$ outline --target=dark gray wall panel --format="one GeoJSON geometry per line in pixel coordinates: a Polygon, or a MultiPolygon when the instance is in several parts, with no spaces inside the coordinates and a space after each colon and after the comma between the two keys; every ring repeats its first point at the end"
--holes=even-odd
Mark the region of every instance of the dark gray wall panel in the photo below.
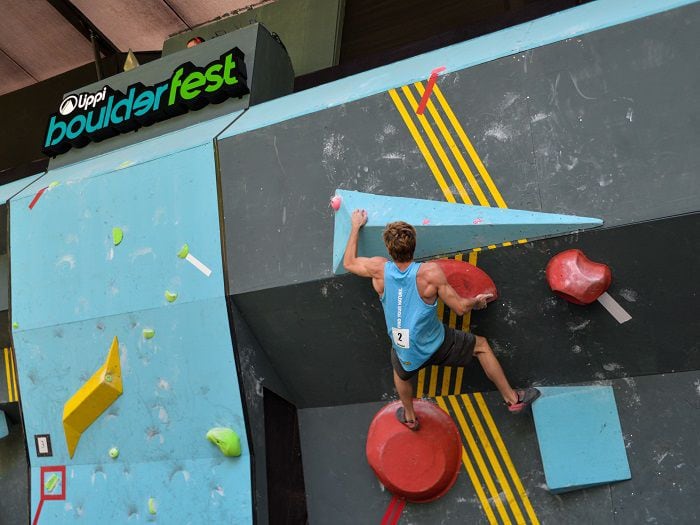
{"type": "Polygon", "coordinates": [[[700,89],[700,56],[697,52],[700,30],[700,5],[697,4],[530,51],[524,63],[538,181],[544,209],[565,212],[583,211],[605,219],[608,226],[693,211],[700,209],[700,162],[697,152],[700,135],[700,107],[697,103],[697,94],[700,89]]]}
{"type": "MultiPolygon", "coordinates": [[[[700,131],[700,106],[694,102],[700,87],[700,56],[697,52],[700,21],[700,4],[695,4],[444,75],[438,83],[509,207],[600,217],[606,221],[606,227],[700,210],[700,160],[695,151],[700,131]]],[[[333,218],[327,202],[335,187],[375,193],[444,200],[435,180],[387,92],[225,139],[219,142],[230,282],[233,294],[329,277],[333,218]]]]}
{"type": "Polygon", "coordinates": [[[234,327],[237,354],[247,412],[247,422],[254,452],[255,500],[257,523],[264,524],[268,522],[268,510],[264,410],[263,389],[267,388],[288,399],[291,397],[288,390],[271,365],[264,351],[236,308],[232,305],[232,323],[234,327]]]}
{"type": "Polygon", "coordinates": [[[27,455],[25,438],[20,419],[18,403],[1,403],[0,410],[5,411],[10,434],[0,440],[0,495],[0,524],[5,525],[24,525],[30,522],[29,509],[29,483],[27,455]]]}
{"type": "Polygon", "coordinates": [[[616,523],[698,523],[700,519],[700,507],[697,503],[696,495],[700,477],[700,449],[697,445],[699,425],[697,415],[700,410],[700,371],[634,378],[614,382],[616,398],[632,476],[631,480],[610,486],[611,501],[616,513],[616,523]]]}
{"type": "MultiPolygon", "coordinates": [[[[439,87],[503,197],[509,207],[539,211],[541,206],[533,153],[528,95],[523,72],[525,58],[521,55],[515,55],[490,62],[448,75],[439,82],[439,87]]],[[[489,199],[489,205],[497,206],[493,199],[489,199]]],[[[482,189],[489,195],[484,184],[480,182],[482,189]]],[[[457,136],[452,130],[453,138],[459,143],[457,136]]],[[[473,166],[466,155],[467,162],[473,166]]],[[[477,178],[477,171],[472,167],[477,178]]]]}
{"type": "MultiPolygon", "coordinates": [[[[514,387],[536,383],[547,385],[700,369],[700,325],[695,306],[700,285],[699,256],[695,246],[700,225],[700,213],[674,218],[600,230],[483,252],[478,263],[494,280],[501,296],[485,310],[472,313],[472,331],[489,339],[514,387]],[[597,302],[587,306],[573,305],[553,295],[546,282],[544,270],[551,256],[570,248],[580,248],[593,260],[610,265],[614,278],[609,292],[632,316],[632,320],[621,325],[597,302]]],[[[236,295],[234,299],[300,408],[374,401],[394,392],[388,351],[389,343],[379,300],[368,279],[347,276],[236,295]]],[[[469,390],[490,390],[494,388],[478,365],[467,367],[462,385],[469,390]]]]}
{"type": "Polygon", "coordinates": [[[496,282],[501,297],[484,311],[472,315],[472,331],[488,337],[502,359],[513,383],[521,385],[533,382],[550,385],[597,379],[607,379],[696,369],[700,368],[700,344],[697,339],[700,325],[694,306],[700,286],[700,276],[696,271],[700,258],[694,246],[700,226],[700,213],[674,218],[594,231],[483,253],[479,258],[479,264],[496,282]],[[591,259],[611,266],[613,281],[608,292],[632,315],[632,320],[620,325],[598,302],[585,306],[574,305],[556,297],[549,289],[544,273],[546,265],[552,256],[570,248],[579,248],[591,259]]]}
{"type": "Polygon", "coordinates": [[[333,214],[328,202],[336,188],[352,189],[371,193],[440,199],[440,191],[388,96],[382,94],[218,142],[224,212],[230,290],[235,294],[263,288],[308,281],[332,275],[333,214]]]}
{"type": "Polygon", "coordinates": [[[233,299],[252,330],[257,336],[275,369],[289,389],[293,401],[298,407],[323,406],[378,399],[392,391],[393,385],[388,342],[379,300],[369,281],[352,275],[238,295],[233,299]]]}

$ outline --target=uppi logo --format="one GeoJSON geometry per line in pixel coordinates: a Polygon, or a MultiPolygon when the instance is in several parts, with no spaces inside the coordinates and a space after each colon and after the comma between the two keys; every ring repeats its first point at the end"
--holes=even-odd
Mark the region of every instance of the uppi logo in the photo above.
{"type": "Polygon", "coordinates": [[[59,107],[59,111],[61,115],[67,115],[73,112],[77,106],[78,98],[76,95],[68,95],[61,103],[59,107]]]}
{"type": "Polygon", "coordinates": [[[86,111],[93,108],[103,101],[104,101],[107,93],[107,87],[104,87],[101,91],[94,93],[82,93],[78,95],[71,94],[64,98],[59,107],[59,113],[64,116],[71,114],[77,108],[86,111]]]}

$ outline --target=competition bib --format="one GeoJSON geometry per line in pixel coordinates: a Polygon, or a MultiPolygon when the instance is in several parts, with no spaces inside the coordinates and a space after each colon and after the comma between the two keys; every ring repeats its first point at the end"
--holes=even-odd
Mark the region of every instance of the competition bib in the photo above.
{"type": "Polygon", "coordinates": [[[392,328],[392,335],[394,344],[398,347],[404,349],[408,349],[410,345],[409,334],[409,329],[392,328]]]}

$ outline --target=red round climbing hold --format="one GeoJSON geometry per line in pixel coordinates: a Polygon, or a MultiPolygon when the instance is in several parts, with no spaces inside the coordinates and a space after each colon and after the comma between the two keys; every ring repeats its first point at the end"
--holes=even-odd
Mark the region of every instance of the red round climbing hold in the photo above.
{"type": "Polygon", "coordinates": [[[341,197],[337,195],[331,198],[330,205],[331,207],[334,211],[338,211],[340,209],[342,202],[342,197],[341,197]]]}
{"type": "Polygon", "coordinates": [[[551,258],[546,268],[546,277],[550,287],[555,294],[575,304],[583,305],[591,303],[607,290],[611,283],[611,270],[607,265],[591,261],[579,249],[571,249],[560,253],[551,258]]]}
{"type": "Polygon", "coordinates": [[[414,408],[420,424],[419,431],[412,431],[399,422],[395,414],[397,409],[402,406],[400,402],[393,402],[381,409],[375,416],[369,428],[366,447],[366,454],[369,463],[382,484],[395,496],[417,503],[423,503],[435,500],[446,494],[455,482],[461,466],[461,439],[456,426],[450,417],[435,404],[424,400],[414,400],[414,408]]]}
{"type": "Polygon", "coordinates": [[[439,265],[443,271],[450,286],[462,297],[472,298],[480,294],[490,294],[493,296],[486,302],[492,302],[499,296],[494,282],[483,270],[467,262],[454,259],[438,259],[433,261],[439,265]]]}

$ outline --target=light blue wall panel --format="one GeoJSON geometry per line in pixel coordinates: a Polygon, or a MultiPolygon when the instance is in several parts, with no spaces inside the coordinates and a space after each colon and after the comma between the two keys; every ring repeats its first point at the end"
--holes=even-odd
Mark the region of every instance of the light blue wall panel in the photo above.
{"type": "MultiPolygon", "coordinates": [[[[241,464],[246,458],[222,458],[150,463],[106,463],[98,465],[72,466],[67,469],[66,501],[44,501],[37,525],[55,525],[80,523],[94,525],[104,524],[159,523],[170,525],[241,524],[252,523],[252,510],[249,492],[240,490],[241,464]],[[154,499],[156,515],[149,514],[148,503],[149,497],[154,499]]],[[[35,467],[32,471],[32,520],[36,514],[40,494],[39,469],[35,467]]]]}
{"type": "MultiPolygon", "coordinates": [[[[127,167],[147,162],[197,146],[211,144],[214,138],[225,129],[243,113],[242,110],[201,123],[194,125],[98,156],[68,166],[50,170],[45,177],[26,188],[18,197],[31,200],[38,190],[52,182],[73,184],[86,178],[121,170],[127,167]]],[[[0,187],[0,196],[9,188],[15,183],[0,187]]],[[[8,194],[8,197],[12,195],[17,191],[8,194]]]]}
{"type": "Polygon", "coordinates": [[[96,523],[96,518],[125,519],[135,506],[145,519],[147,499],[152,496],[159,502],[159,519],[169,523],[239,522],[231,518],[248,516],[251,512],[249,447],[247,441],[224,297],[211,299],[23,332],[15,336],[23,399],[23,408],[31,462],[34,468],[32,480],[32,517],[36,512],[39,495],[38,467],[67,464],[67,492],[73,512],[66,512],[63,502],[46,502],[40,523],[72,523],[79,506],[85,523],[96,523]],[[82,435],[72,461],[68,456],[61,420],[64,403],[104,361],[113,335],[119,336],[124,392],[82,435]],[[207,431],[216,426],[230,427],[240,435],[243,455],[236,458],[226,457],[204,437],[207,431]],[[50,434],[53,447],[53,457],[37,459],[32,441],[35,434],[50,434]],[[141,336],[143,327],[155,328],[156,336],[148,341],[141,336]],[[112,446],[119,449],[119,458],[112,460],[107,453],[112,446]],[[175,516],[188,516],[188,521],[175,520],[175,516]],[[198,521],[208,515],[213,520],[198,521]],[[57,513],[47,512],[56,505],[57,513]]]}
{"type": "Polygon", "coordinates": [[[170,523],[248,523],[252,522],[251,461],[226,304],[223,276],[213,138],[230,120],[219,119],[52,172],[10,201],[11,233],[12,319],[19,324],[13,334],[32,474],[32,518],[38,510],[42,485],[40,467],[66,465],[67,501],[45,501],[39,523],[124,523],[130,520],[170,523]],[[73,458],[69,458],[62,425],[63,404],[103,365],[113,336],[119,338],[124,393],[83,433],[73,458]],[[207,430],[216,426],[232,427],[241,437],[243,456],[229,459],[205,438],[207,430]],[[51,435],[53,457],[37,457],[33,439],[36,434],[51,435]],[[177,253],[186,242],[192,254],[212,270],[209,278],[177,253]],[[32,210],[27,206],[38,190],[55,181],[60,183],[43,194],[32,210]],[[112,227],[123,229],[123,241],[117,246],[113,245],[112,227]],[[158,514],[148,514],[148,497],[156,498],[158,514]],[[164,298],[165,289],[180,294],[172,304],[164,298]],[[144,339],[143,328],[155,329],[155,338],[144,339]],[[113,446],[121,452],[116,460],[107,455],[113,446]]]}
{"type": "Polygon", "coordinates": [[[13,321],[19,322],[19,331],[166,305],[165,290],[177,291],[179,303],[223,295],[223,283],[213,147],[208,144],[126,168],[116,173],[94,177],[74,184],[61,184],[44,193],[32,210],[28,209],[29,194],[13,199],[11,208],[12,308],[13,321]],[[177,252],[184,243],[189,243],[190,252],[213,271],[208,279],[188,262],[177,257],[177,252]],[[120,245],[113,246],[112,227],[121,227],[125,235],[120,245]]]}
{"type": "Polygon", "coordinates": [[[33,465],[101,463],[109,460],[107,451],[115,445],[121,452],[120,461],[151,461],[222,456],[219,450],[205,439],[204,435],[211,427],[224,426],[235,429],[245,444],[245,428],[224,297],[206,300],[126,313],[108,317],[20,332],[14,335],[27,436],[50,433],[53,445],[53,458],[36,458],[32,442],[30,452],[33,465]],[[119,337],[124,392],[82,436],[72,461],[68,456],[61,419],[64,404],[105,361],[113,336],[119,337]],[[142,338],[143,327],[155,328],[155,337],[149,340],[142,338]]]}

